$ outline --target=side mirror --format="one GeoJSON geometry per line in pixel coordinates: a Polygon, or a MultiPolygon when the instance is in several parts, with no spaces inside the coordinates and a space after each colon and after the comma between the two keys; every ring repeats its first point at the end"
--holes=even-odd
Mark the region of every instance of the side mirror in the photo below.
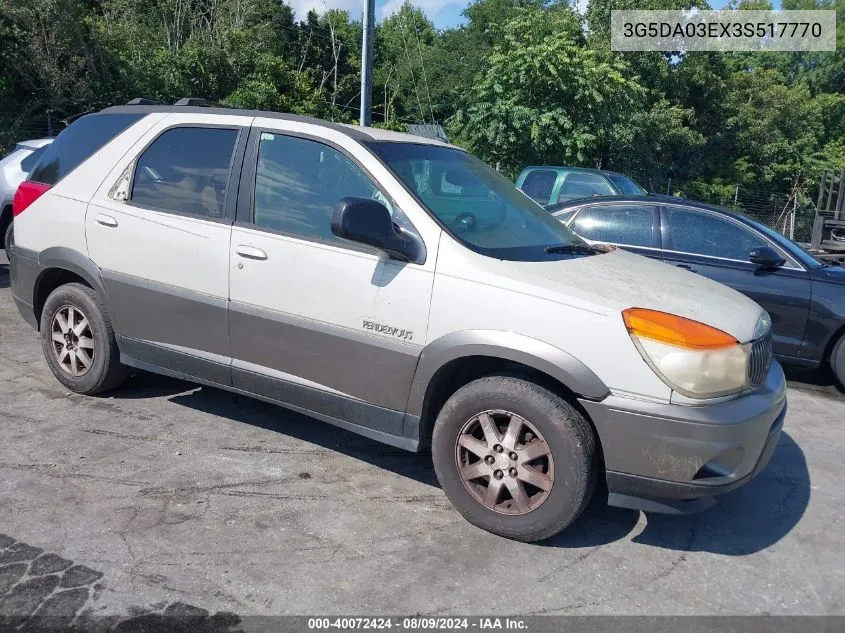
{"type": "Polygon", "coordinates": [[[372,246],[384,251],[393,259],[420,263],[424,258],[425,253],[423,244],[418,237],[394,225],[389,211],[385,205],[373,199],[352,197],[347,197],[340,200],[334,211],[331,224],[332,233],[339,237],[372,246]]]}
{"type": "Polygon", "coordinates": [[[786,263],[786,260],[782,257],[773,249],[767,246],[761,246],[751,250],[749,254],[749,259],[752,263],[769,268],[776,268],[781,266],[786,263]]]}

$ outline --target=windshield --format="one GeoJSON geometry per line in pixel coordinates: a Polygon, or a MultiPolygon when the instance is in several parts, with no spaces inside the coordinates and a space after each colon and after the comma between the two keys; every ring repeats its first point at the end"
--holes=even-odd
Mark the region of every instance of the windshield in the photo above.
{"type": "Polygon", "coordinates": [[[643,196],[647,195],[647,191],[630,178],[621,174],[608,173],[608,176],[613,183],[619,190],[622,195],[630,195],[643,196]]]}
{"type": "Polygon", "coordinates": [[[367,144],[451,235],[476,252],[502,260],[535,261],[573,257],[584,253],[557,250],[547,251],[548,246],[585,246],[583,241],[497,172],[465,151],[449,147],[399,142],[374,142],[367,144]]]}

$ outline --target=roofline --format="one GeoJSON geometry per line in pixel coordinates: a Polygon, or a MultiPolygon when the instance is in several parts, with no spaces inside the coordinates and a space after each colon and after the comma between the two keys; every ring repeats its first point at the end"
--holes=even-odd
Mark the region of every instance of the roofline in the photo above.
{"type": "Polygon", "coordinates": [[[590,172],[607,172],[605,170],[594,168],[573,166],[557,165],[527,165],[523,167],[523,171],[529,169],[538,169],[561,170],[587,171],[590,172]]]}
{"type": "Polygon", "coordinates": [[[328,128],[346,135],[358,141],[376,141],[374,137],[355,128],[318,118],[270,111],[253,110],[219,107],[197,106],[148,105],[119,105],[106,108],[94,114],[121,113],[140,113],[144,114],[157,113],[182,113],[228,115],[267,118],[298,122],[328,128]]]}
{"type": "Polygon", "coordinates": [[[415,143],[421,145],[431,145],[456,147],[446,141],[407,133],[393,132],[405,136],[409,139],[401,141],[381,138],[377,135],[369,134],[363,128],[350,124],[344,124],[313,117],[272,111],[241,109],[215,105],[209,106],[171,105],[157,104],[137,104],[112,106],[90,114],[127,113],[135,114],[166,113],[184,113],[226,115],[250,117],[258,117],[289,121],[322,127],[335,131],[362,143],[375,142],[394,142],[415,143]]]}
{"type": "Polygon", "coordinates": [[[556,208],[550,213],[557,213],[569,207],[578,207],[586,204],[622,202],[649,204],[672,204],[674,200],[677,204],[712,211],[728,215],[741,220],[754,220],[734,210],[689,198],[673,196],[667,196],[658,194],[641,196],[630,195],[598,196],[578,198],[546,206],[547,210],[552,207],[556,208]]]}

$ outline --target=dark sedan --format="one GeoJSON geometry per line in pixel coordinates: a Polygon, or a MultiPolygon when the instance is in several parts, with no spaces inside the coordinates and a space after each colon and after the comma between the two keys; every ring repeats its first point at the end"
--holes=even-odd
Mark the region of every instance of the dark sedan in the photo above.
{"type": "Polygon", "coordinates": [[[773,321],[774,353],[783,363],[813,367],[828,364],[841,387],[845,388],[845,267],[826,264],[813,257],[793,242],[771,229],[744,216],[718,207],[683,199],[614,196],[573,200],[546,209],[588,241],[613,244],[630,251],[666,262],[721,282],[751,297],[768,311],[773,321]]]}

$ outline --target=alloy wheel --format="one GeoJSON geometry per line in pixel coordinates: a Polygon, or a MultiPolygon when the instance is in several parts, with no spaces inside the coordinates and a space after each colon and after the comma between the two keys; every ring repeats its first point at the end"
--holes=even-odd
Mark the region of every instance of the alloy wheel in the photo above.
{"type": "Polygon", "coordinates": [[[55,359],[64,372],[74,377],[84,376],[90,369],[93,363],[95,350],[93,334],[88,319],[78,307],[66,305],[58,309],[54,314],[51,325],[51,344],[55,359]]]}
{"type": "Polygon", "coordinates": [[[514,413],[502,410],[489,410],[478,414],[466,422],[456,438],[456,457],[457,467],[464,485],[477,501],[493,511],[510,515],[521,515],[535,510],[547,499],[554,483],[554,460],[550,448],[544,438],[531,423],[514,413]]]}

